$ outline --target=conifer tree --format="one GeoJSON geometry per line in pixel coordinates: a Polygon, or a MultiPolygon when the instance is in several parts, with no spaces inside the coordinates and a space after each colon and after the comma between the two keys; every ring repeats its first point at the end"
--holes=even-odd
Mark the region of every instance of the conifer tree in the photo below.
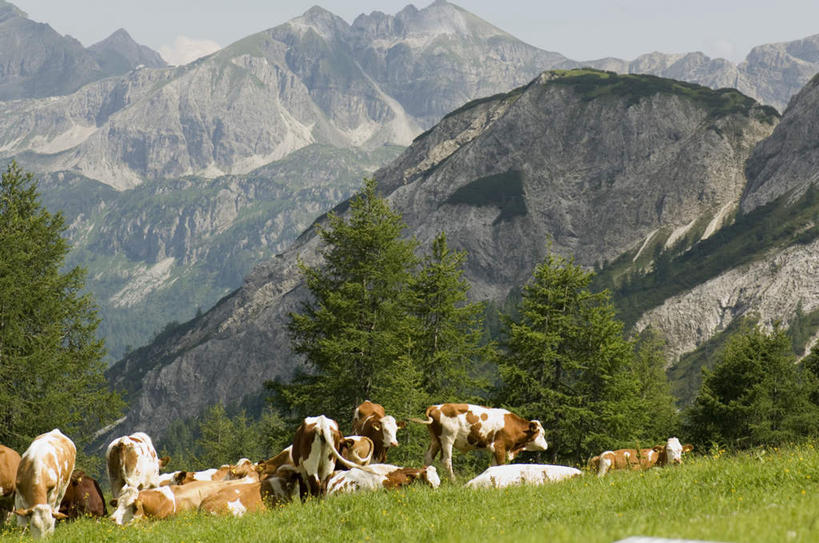
{"type": "Polygon", "coordinates": [[[733,337],[710,372],[706,372],[700,392],[686,414],[686,429],[697,445],[707,446],[713,443],[741,448],[764,444],[776,444],[816,434],[819,429],[819,411],[811,399],[813,380],[802,374],[802,367],[796,364],[790,341],[785,332],[778,326],[768,334],[758,325],[750,330],[733,337]]]}
{"type": "Polygon", "coordinates": [[[300,265],[312,297],[298,313],[292,313],[289,327],[294,351],[306,356],[307,371],[300,372],[290,384],[278,384],[273,386],[280,403],[298,417],[322,413],[341,421],[349,421],[356,406],[366,399],[383,402],[390,397],[398,398],[412,394],[415,381],[407,368],[417,324],[409,311],[412,273],[418,262],[414,254],[416,241],[401,239],[405,226],[399,214],[393,211],[377,193],[375,180],[365,180],[363,191],[351,200],[348,220],[330,212],[326,226],[320,226],[318,233],[325,245],[322,263],[316,266],[300,265]],[[410,378],[395,383],[398,376],[410,378]]]}
{"type": "Polygon", "coordinates": [[[593,293],[588,289],[593,274],[583,270],[572,262],[550,252],[535,270],[532,280],[525,286],[517,320],[507,319],[505,346],[508,351],[499,364],[502,385],[498,400],[523,416],[540,419],[546,431],[549,448],[546,454],[553,460],[584,461],[591,454],[634,439],[637,435],[637,385],[631,370],[633,348],[622,336],[622,323],[617,321],[607,292],[593,293]]]}
{"type": "Polygon", "coordinates": [[[424,259],[420,270],[413,281],[413,312],[418,319],[419,328],[413,352],[416,364],[422,377],[422,387],[431,403],[438,403],[469,400],[479,390],[480,384],[476,378],[475,364],[491,362],[494,354],[494,344],[482,345],[484,304],[468,302],[467,296],[470,286],[463,276],[463,268],[466,258],[466,252],[453,251],[448,247],[445,234],[441,233],[435,238],[430,252],[424,259]]]}
{"type": "Polygon", "coordinates": [[[638,397],[641,403],[640,412],[641,416],[639,436],[641,443],[658,443],[678,433],[679,425],[679,417],[668,379],[665,372],[666,361],[665,350],[665,341],[657,331],[647,328],[637,337],[632,371],[638,384],[638,397]]]}
{"type": "Polygon", "coordinates": [[[58,427],[80,445],[88,441],[96,431],[116,418],[123,405],[118,396],[107,389],[104,374],[104,343],[95,336],[99,321],[92,298],[84,292],[84,270],[78,267],[62,272],[61,268],[70,247],[62,237],[65,227],[61,213],[51,214],[41,205],[36,183],[31,174],[23,172],[15,163],[10,163],[0,182],[0,407],[0,443],[23,451],[36,435],[58,427]]]}

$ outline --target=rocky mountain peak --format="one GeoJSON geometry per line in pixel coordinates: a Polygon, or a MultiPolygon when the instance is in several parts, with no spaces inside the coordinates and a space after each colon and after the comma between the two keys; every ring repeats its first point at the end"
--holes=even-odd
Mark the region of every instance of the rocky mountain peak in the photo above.
{"type": "Polygon", "coordinates": [[[346,34],[349,30],[350,26],[345,20],[320,6],[316,5],[310,8],[302,15],[291,20],[287,24],[296,29],[301,30],[305,30],[311,28],[324,38],[330,40],[336,37],[346,34]]]}
{"type": "Polygon", "coordinates": [[[748,161],[746,168],[748,182],[741,204],[742,211],[747,213],[786,194],[793,200],[804,194],[811,185],[819,185],[819,126],[819,75],[817,73],[791,101],[783,116],[781,121],[771,136],[756,147],[748,161]]]}
{"type": "Polygon", "coordinates": [[[90,46],[88,49],[96,59],[103,71],[110,74],[119,74],[124,73],[140,65],[151,67],[164,67],[168,65],[158,53],[146,46],[137,43],[124,28],[120,28],[103,40],[90,46]]]}
{"type": "Polygon", "coordinates": [[[21,10],[13,4],[5,1],[4,0],[0,0],[0,23],[1,23],[8,19],[17,17],[26,18],[28,17],[27,13],[21,10]]]}

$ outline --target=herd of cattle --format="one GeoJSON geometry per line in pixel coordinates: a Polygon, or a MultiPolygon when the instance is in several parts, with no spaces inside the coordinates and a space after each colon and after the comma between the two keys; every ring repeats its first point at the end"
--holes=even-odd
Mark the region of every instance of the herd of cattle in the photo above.
{"type": "MultiPolygon", "coordinates": [[[[159,458],[148,434],[140,432],[113,440],[106,449],[106,461],[113,499],[111,518],[119,525],[144,517],[160,519],[182,512],[195,510],[236,516],[305,497],[398,488],[418,481],[437,489],[441,481],[432,462],[438,453],[453,482],[452,450],[486,449],[491,453],[493,466],[466,484],[471,488],[550,483],[582,474],[580,470],[565,466],[529,464],[506,464],[523,451],[543,451],[548,448],[540,421],[526,420],[506,410],[463,404],[438,404],[426,409],[426,419],[410,419],[428,426],[431,437],[423,468],[406,468],[385,463],[389,449],[398,445],[397,432],[405,424],[386,414],[382,406],[366,401],[354,411],[352,436],[343,437],[336,422],[324,416],[306,418],[297,429],[292,444],[272,458],[255,463],[243,458],[235,464],[196,472],[181,471],[159,474],[169,458],[159,458]]],[[[75,469],[76,445],[57,429],[36,437],[22,456],[0,444],[0,523],[15,515],[19,526],[28,526],[35,539],[52,534],[56,520],[84,516],[109,516],[98,482],[75,469]]],[[[588,461],[590,469],[602,476],[613,469],[643,469],[682,462],[682,453],[692,450],[690,445],[682,446],[677,438],[670,438],[665,444],[649,449],[627,449],[604,452],[588,461]]]]}

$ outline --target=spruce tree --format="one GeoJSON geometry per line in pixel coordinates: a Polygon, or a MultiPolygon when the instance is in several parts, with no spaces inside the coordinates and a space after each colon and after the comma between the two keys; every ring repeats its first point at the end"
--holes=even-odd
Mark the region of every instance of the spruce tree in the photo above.
{"type": "Polygon", "coordinates": [[[300,265],[312,298],[303,305],[301,312],[291,314],[289,328],[294,351],[305,356],[308,369],[296,375],[292,383],[274,386],[279,402],[298,418],[310,415],[324,414],[340,421],[351,420],[354,407],[368,399],[384,404],[388,399],[412,396],[417,382],[410,358],[417,324],[410,313],[410,285],[417,260],[414,254],[416,241],[401,239],[405,226],[400,215],[390,209],[385,200],[377,194],[376,181],[366,179],[363,191],[351,200],[348,219],[329,213],[326,226],[317,227],[325,248],[321,253],[323,262],[316,266],[300,265]]]}
{"type": "Polygon", "coordinates": [[[90,440],[96,430],[115,419],[123,405],[118,396],[108,390],[104,376],[104,343],[95,336],[99,321],[91,296],[84,292],[84,270],[78,267],[65,271],[60,270],[70,247],[62,236],[66,228],[61,213],[51,214],[41,205],[36,183],[31,173],[25,173],[14,163],[10,163],[0,182],[0,384],[0,443],[22,451],[36,435],[58,427],[80,445],[90,440]]]}
{"type": "Polygon", "coordinates": [[[547,455],[553,460],[584,461],[588,456],[637,437],[638,415],[637,384],[631,371],[632,347],[622,336],[623,325],[617,320],[607,292],[594,293],[588,290],[592,275],[570,261],[551,253],[535,269],[533,279],[524,287],[518,320],[507,319],[505,346],[507,351],[499,365],[502,384],[498,400],[523,416],[540,419],[546,431],[549,448],[547,455]]]}
{"type": "Polygon", "coordinates": [[[642,444],[658,443],[678,433],[679,427],[679,417],[666,372],[665,339],[656,331],[648,327],[636,338],[634,360],[632,370],[637,381],[638,395],[641,405],[639,411],[641,416],[639,436],[642,444]]]}
{"type": "Polygon", "coordinates": [[[807,436],[815,435],[819,429],[819,411],[811,399],[814,382],[796,362],[789,338],[778,325],[769,334],[757,325],[747,332],[733,337],[710,372],[706,372],[700,392],[686,414],[686,427],[696,444],[707,447],[712,443],[740,448],[764,444],[777,444],[807,436]]]}
{"type": "Polygon", "coordinates": [[[494,344],[482,344],[484,304],[468,302],[467,296],[470,286],[463,276],[463,268],[466,258],[466,252],[453,251],[448,247],[445,234],[441,233],[435,238],[430,252],[423,260],[422,265],[413,282],[413,312],[418,319],[419,327],[413,354],[422,379],[422,387],[431,403],[471,400],[482,386],[476,378],[476,364],[491,362],[493,358],[494,344]]]}

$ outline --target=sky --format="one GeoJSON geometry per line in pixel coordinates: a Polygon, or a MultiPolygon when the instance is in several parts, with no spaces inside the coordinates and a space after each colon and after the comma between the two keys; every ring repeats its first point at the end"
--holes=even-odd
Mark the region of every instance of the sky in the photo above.
{"type": "MultiPolygon", "coordinates": [[[[656,51],[671,53],[701,51],[712,57],[722,57],[737,62],[742,61],[753,46],[773,42],[794,40],[819,33],[819,0],[689,0],[685,2],[654,0],[455,0],[457,4],[524,41],[540,48],[561,53],[573,60],[588,60],[610,56],[631,60],[641,54],[656,51]]],[[[393,15],[412,1],[402,0],[10,0],[36,21],[48,23],[60,34],[69,34],[87,46],[103,39],[119,28],[125,28],[136,41],[157,50],[172,64],[180,64],[216,50],[253,33],[273,27],[301,14],[316,3],[351,23],[358,14],[377,10],[393,15]]],[[[426,7],[432,0],[414,2],[417,8],[426,7]]]]}

